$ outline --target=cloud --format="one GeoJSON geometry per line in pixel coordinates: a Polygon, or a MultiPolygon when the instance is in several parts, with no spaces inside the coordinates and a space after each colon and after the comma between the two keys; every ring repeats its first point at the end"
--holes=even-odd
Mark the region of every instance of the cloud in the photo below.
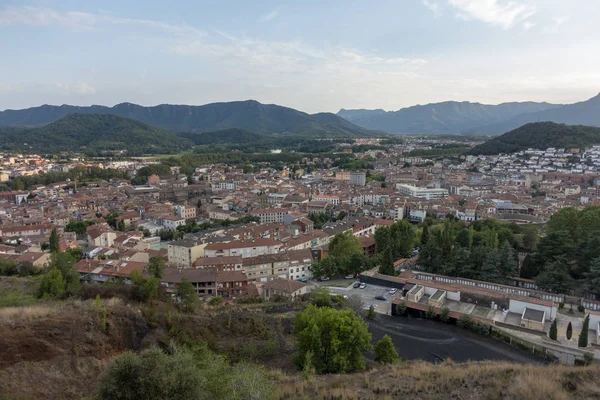
{"type": "Polygon", "coordinates": [[[11,6],[5,6],[0,9],[0,25],[6,25],[55,26],[81,31],[91,30],[101,26],[112,25],[122,25],[134,28],[146,28],[159,30],[167,33],[185,36],[185,35],[204,36],[205,33],[195,28],[182,24],[175,25],[158,21],[115,17],[105,14],[94,14],[76,11],[59,12],[51,9],[26,6],[19,7],[11,6]]]}
{"type": "Polygon", "coordinates": [[[60,91],[66,94],[76,94],[78,95],[95,94],[96,90],[93,86],[86,82],[80,82],[76,83],[55,83],[54,86],[60,91]]]}
{"type": "Polygon", "coordinates": [[[268,13],[263,15],[258,18],[258,22],[268,22],[274,20],[279,14],[279,10],[278,8],[268,13]]]}
{"type": "Polygon", "coordinates": [[[438,1],[439,0],[422,0],[422,3],[429,9],[436,14],[438,14],[440,11],[440,5],[438,1]]]}
{"type": "Polygon", "coordinates": [[[529,22],[524,22],[523,25],[523,29],[525,30],[529,30],[535,27],[536,25],[535,23],[529,22]]]}
{"type": "Polygon", "coordinates": [[[491,0],[448,0],[448,3],[459,11],[458,17],[468,20],[475,19],[493,25],[499,25],[505,29],[509,29],[516,23],[524,20],[535,14],[536,8],[521,1],[491,0]]]}

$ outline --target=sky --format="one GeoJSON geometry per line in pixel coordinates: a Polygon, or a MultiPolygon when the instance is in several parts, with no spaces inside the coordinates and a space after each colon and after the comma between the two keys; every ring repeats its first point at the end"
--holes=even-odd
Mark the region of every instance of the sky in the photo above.
{"type": "Polygon", "coordinates": [[[0,110],[25,108],[43,104],[108,105],[129,102],[144,105],[169,104],[200,104],[250,99],[292,107],[309,113],[358,108],[396,110],[407,106],[451,100],[496,104],[509,101],[545,101],[564,104],[585,100],[600,93],[600,0],[297,0],[293,1],[245,0],[101,0],[42,0],[22,1],[0,0],[0,110]]]}

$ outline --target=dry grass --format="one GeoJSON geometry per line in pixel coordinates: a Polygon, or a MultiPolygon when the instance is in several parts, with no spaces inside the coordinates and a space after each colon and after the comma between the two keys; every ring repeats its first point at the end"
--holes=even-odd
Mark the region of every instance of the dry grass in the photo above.
{"type": "Polygon", "coordinates": [[[488,362],[457,364],[448,361],[438,365],[421,362],[411,362],[403,364],[385,367],[362,373],[316,377],[309,382],[296,377],[280,380],[277,399],[337,399],[341,400],[362,399],[402,399],[408,396],[413,399],[486,399],[535,400],[600,399],[600,366],[572,367],[561,365],[540,366],[515,364],[500,362],[488,362]]]}
{"type": "Polygon", "coordinates": [[[40,305],[16,307],[8,307],[0,308],[0,324],[9,324],[11,325],[17,322],[28,322],[37,319],[49,317],[58,313],[59,309],[56,305],[46,304],[40,304],[40,305]]]}

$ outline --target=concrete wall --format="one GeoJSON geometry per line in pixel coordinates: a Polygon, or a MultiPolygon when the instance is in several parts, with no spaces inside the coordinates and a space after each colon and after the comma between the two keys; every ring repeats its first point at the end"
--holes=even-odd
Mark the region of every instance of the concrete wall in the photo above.
{"type": "Polygon", "coordinates": [[[510,299],[509,304],[509,311],[515,313],[522,315],[525,308],[528,308],[536,310],[543,311],[546,313],[546,319],[554,320],[556,318],[557,308],[554,306],[546,306],[538,304],[512,299],[510,299]]]}

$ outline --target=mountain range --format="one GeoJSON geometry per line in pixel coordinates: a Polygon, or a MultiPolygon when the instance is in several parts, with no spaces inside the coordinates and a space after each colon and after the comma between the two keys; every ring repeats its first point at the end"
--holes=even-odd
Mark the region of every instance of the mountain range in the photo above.
{"type": "Polygon", "coordinates": [[[465,133],[500,134],[517,128],[528,123],[540,121],[548,121],[569,124],[600,126],[600,95],[585,101],[569,105],[529,102],[504,103],[497,105],[488,105],[477,103],[452,101],[408,107],[397,111],[371,110],[341,110],[336,114],[355,124],[368,129],[378,130],[390,133],[406,133],[410,134],[429,133],[465,133]]]}
{"type": "Polygon", "coordinates": [[[123,103],[110,107],[96,105],[85,107],[66,105],[58,106],[46,105],[20,110],[6,110],[0,112],[0,126],[39,126],[49,124],[71,114],[110,114],[128,118],[173,132],[192,132],[197,133],[224,130],[234,128],[243,129],[260,134],[292,133],[322,137],[346,137],[369,136],[379,134],[356,125],[332,113],[321,113],[312,115],[290,108],[272,104],[262,104],[253,100],[216,103],[199,106],[165,104],[149,107],[128,103],[123,103]]]}
{"type": "Polygon", "coordinates": [[[477,155],[490,155],[503,153],[505,154],[512,153],[532,148],[544,150],[550,147],[559,148],[585,148],[591,145],[596,145],[600,144],[600,128],[596,127],[577,125],[568,125],[551,122],[537,122],[533,123],[528,123],[518,128],[499,136],[492,138],[485,142],[471,149],[468,154],[477,155]]]}

